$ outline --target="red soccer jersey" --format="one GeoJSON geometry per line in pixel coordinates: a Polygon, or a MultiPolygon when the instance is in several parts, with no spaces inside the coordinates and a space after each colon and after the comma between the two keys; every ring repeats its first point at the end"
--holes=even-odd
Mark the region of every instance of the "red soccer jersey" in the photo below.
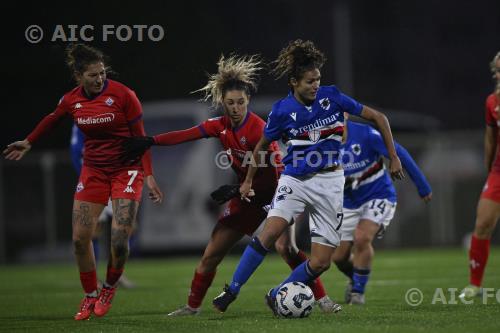
{"type": "MultiPolygon", "coordinates": [[[[209,119],[198,126],[205,137],[218,137],[232,163],[231,166],[236,173],[240,184],[245,179],[248,167],[241,164],[244,162],[250,162],[248,158],[253,150],[261,137],[266,124],[263,120],[249,110],[241,126],[232,129],[230,119],[226,116],[209,119]]],[[[281,170],[281,158],[279,154],[279,147],[275,141],[270,145],[268,154],[266,156],[266,167],[259,168],[254,178],[252,187],[256,190],[272,188],[273,192],[278,180],[281,170]],[[273,163],[270,163],[270,156],[274,157],[273,163]]]]}
{"type": "Polygon", "coordinates": [[[85,142],[83,158],[84,164],[91,167],[116,169],[124,166],[120,158],[123,152],[121,137],[129,137],[133,135],[132,130],[132,125],[142,118],[142,108],[138,99],[133,91],[121,83],[107,79],[102,92],[98,95],[91,98],[86,95],[83,87],[79,86],[64,95],[61,99],[55,111],[47,117],[27,138],[32,143],[37,140],[40,135],[45,132],[64,116],[70,115],[75,123],[85,136],[85,142]]]}
{"type": "MultiPolygon", "coordinates": [[[[500,127],[500,121],[499,116],[500,108],[498,99],[495,94],[491,94],[487,97],[485,106],[486,110],[486,125],[494,127],[500,127]]],[[[500,172],[500,160],[499,156],[500,152],[500,130],[497,139],[497,147],[496,156],[492,166],[492,171],[500,172]]]]}

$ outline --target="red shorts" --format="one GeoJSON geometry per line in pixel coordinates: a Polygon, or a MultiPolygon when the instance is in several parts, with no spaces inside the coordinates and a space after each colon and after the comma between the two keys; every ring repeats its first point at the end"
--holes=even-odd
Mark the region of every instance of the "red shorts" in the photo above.
{"type": "Polygon", "coordinates": [[[263,196],[258,199],[253,197],[252,202],[249,203],[243,200],[238,197],[231,199],[219,219],[219,223],[246,234],[250,236],[254,233],[267,216],[267,212],[262,208],[266,205],[271,203],[274,193],[274,192],[263,196]]]}
{"type": "Polygon", "coordinates": [[[494,201],[500,203],[500,172],[493,171],[489,173],[489,174],[481,194],[481,198],[486,198],[494,201]]]}
{"type": "Polygon", "coordinates": [[[94,168],[83,165],[77,187],[75,192],[74,199],[77,200],[107,205],[109,198],[114,199],[129,199],[135,201],[141,201],[144,174],[142,168],[133,166],[114,170],[106,170],[94,168]]]}

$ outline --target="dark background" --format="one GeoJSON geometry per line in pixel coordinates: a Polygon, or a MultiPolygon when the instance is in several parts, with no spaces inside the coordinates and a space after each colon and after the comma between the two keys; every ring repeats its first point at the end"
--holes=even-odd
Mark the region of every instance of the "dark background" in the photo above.
{"type": "MultiPolygon", "coordinates": [[[[323,70],[323,84],[336,83],[333,12],[336,4],[344,4],[350,12],[352,75],[352,89],[347,89],[356,99],[371,106],[410,111],[420,115],[437,117],[441,129],[482,128],[484,123],[484,99],[494,88],[488,64],[500,47],[500,1],[389,1],[290,1],[198,1],[136,2],[130,3],[106,1],[92,2],[59,2],[55,5],[20,2],[3,4],[2,23],[3,38],[1,75],[3,83],[2,94],[6,104],[2,110],[1,143],[5,144],[25,137],[42,117],[53,110],[59,98],[74,85],[64,62],[64,41],[52,42],[48,40],[57,24],[95,25],[95,41],[90,44],[99,48],[111,57],[111,66],[119,74],[116,78],[135,90],[142,101],[196,97],[188,93],[201,87],[206,81],[206,71],[216,71],[215,63],[221,53],[261,53],[268,61],[273,60],[288,41],[298,38],[313,40],[329,59],[323,70]],[[135,41],[121,42],[115,39],[105,42],[101,41],[100,28],[104,24],[159,24],[165,28],[165,37],[161,42],[135,41]],[[31,23],[41,26],[47,34],[40,44],[29,44],[24,37],[24,31],[31,23]]],[[[39,143],[40,148],[67,148],[70,123],[66,123],[52,135],[39,143]]],[[[258,94],[285,95],[286,84],[264,75],[258,94]]]]}

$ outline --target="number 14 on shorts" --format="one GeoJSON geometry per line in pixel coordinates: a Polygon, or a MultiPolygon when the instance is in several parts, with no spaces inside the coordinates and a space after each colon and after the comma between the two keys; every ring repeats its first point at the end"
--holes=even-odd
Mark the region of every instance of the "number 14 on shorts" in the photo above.
{"type": "Polygon", "coordinates": [[[379,214],[383,215],[385,211],[386,207],[386,203],[385,200],[379,200],[375,199],[370,202],[369,209],[373,211],[371,212],[376,216],[379,214]]]}
{"type": "Polygon", "coordinates": [[[396,204],[386,199],[374,199],[367,203],[368,212],[374,217],[375,217],[374,222],[381,222],[388,219],[388,220],[392,219],[395,210],[396,204]]]}

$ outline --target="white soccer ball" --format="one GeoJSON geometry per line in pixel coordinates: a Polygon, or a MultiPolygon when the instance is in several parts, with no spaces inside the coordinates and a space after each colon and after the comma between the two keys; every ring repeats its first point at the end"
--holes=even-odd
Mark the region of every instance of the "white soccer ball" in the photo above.
{"type": "Polygon", "coordinates": [[[304,318],[309,316],[313,308],[315,301],[313,292],[308,286],[300,282],[289,282],[282,286],[279,290],[276,297],[278,315],[283,318],[304,318]]]}

